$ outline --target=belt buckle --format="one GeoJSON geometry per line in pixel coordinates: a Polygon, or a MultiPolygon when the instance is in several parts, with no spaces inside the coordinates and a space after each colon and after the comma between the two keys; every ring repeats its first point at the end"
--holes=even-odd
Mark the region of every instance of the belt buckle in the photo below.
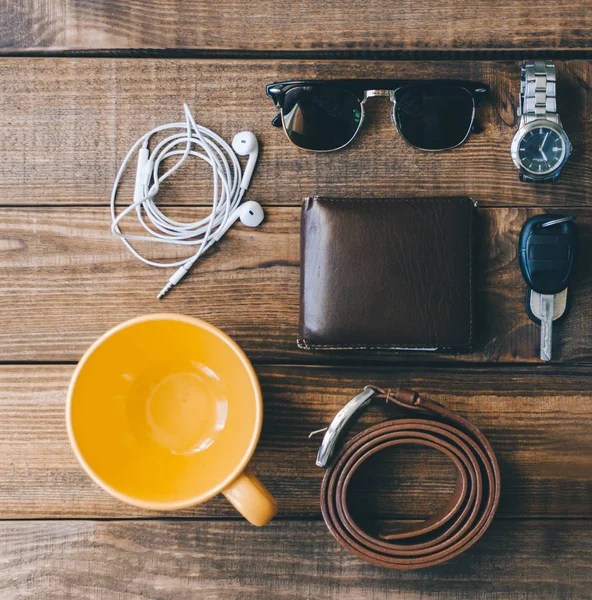
{"type": "Polygon", "coordinates": [[[354,397],[336,414],[328,428],[324,428],[313,432],[308,436],[311,437],[316,434],[326,431],[317,455],[316,465],[320,467],[325,468],[329,466],[334,456],[340,439],[350,425],[356,414],[368,405],[377,392],[372,386],[366,386],[363,390],[354,397]]]}

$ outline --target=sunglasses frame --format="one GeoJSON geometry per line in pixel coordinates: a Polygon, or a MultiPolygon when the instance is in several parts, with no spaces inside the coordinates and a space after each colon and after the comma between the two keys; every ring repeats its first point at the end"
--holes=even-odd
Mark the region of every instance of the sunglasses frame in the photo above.
{"type": "Polygon", "coordinates": [[[410,146],[419,150],[430,152],[439,152],[453,149],[463,144],[474,128],[476,108],[481,102],[490,89],[487,84],[464,80],[408,80],[386,79],[337,79],[333,80],[298,80],[272,83],[266,86],[266,93],[273,101],[280,112],[272,121],[272,126],[282,127],[291,144],[301,149],[312,152],[322,153],[338,151],[352,143],[357,136],[364,122],[365,114],[364,106],[367,100],[372,97],[388,97],[392,103],[390,114],[393,124],[404,141],[410,146]],[[306,86],[319,86],[341,88],[353,93],[360,102],[361,115],[359,124],[351,139],[341,146],[336,148],[324,150],[309,149],[298,145],[290,139],[285,124],[283,110],[283,105],[286,94],[293,89],[306,86]],[[463,89],[470,94],[473,104],[471,122],[464,137],[459,143],[449,147],[436,149],[428,149],[417,146],[408,141],[400,128],[396,118],[396,95],[400,90],[415,86],[442,86],[463,89]]]}

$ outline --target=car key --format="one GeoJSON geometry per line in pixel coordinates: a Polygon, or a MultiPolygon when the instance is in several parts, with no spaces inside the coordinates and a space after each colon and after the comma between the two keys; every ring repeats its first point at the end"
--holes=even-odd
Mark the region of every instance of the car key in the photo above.
{"type": "Polygon", "coordinates": [[[544,214],[529,218],[522,227],[519,240],[519,258],[522,274],[529,288],[540,295],[541,340],[540,351],[540,359],[547,361],[551,360],[552,328],[555,306],[555,296],[567,288],[574,271],[577,257],[577,228],[573,222],[576,217],[544,214]]]}

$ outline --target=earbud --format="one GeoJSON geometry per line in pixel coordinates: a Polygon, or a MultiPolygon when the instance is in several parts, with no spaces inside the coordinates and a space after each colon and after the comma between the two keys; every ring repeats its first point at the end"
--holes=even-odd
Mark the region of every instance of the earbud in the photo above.
{"type": "Polygon", "coordinates": [[[261,224],[264,219],[264,212],[260,204],[255,201],[247,201],[240,206],[237,210],[239,218],[244,225],[250,227],[256,227],[261,224]]]}
{"type": "Polygon", "coordinates": [[[247,201],[240,205],[229,217],[223,228],[216,234],[216,240],[219,240],[230,228],[239,218],[243,224],[249,227],[256,227],[261,224],[264,219],[264,212],[260,204],[255,201],[247,201]]]}
{"type": "Polygon", "coordinates": [[[233,139],[232,146],[233,150],[240,156],[249,156],[248,161],[243,173],[240,186],[241,189],[245,190],[248,188],[257,160],[259,147],[256,136],[252,132],[246,131],[237,133],[233,139]]]}

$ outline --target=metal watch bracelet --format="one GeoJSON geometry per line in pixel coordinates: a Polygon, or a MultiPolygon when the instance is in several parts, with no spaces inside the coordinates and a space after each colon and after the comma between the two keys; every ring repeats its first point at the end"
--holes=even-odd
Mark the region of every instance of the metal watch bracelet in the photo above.
{"type": "Polygon", "coordinates": [[[521,83],[519,116],[521,116],[521,125],[541,118],[560,124],[556,101],[556,80],[555,65],[549,61],[523,61],[521,72],[521,83]]]}
{"type": "MultiPolygon", "coordinates": [[[[522,62],[521,73],[520,103],[518,113],[521,118],[520,127],[537,119],[545,119],[561,125],[557,110],[556,95],[556,72],[554,63],[550,61],[526,61],[522,62]]],[[[521,171],[520,176],[521,180],[526,182],[545,181],[551,181],[556,179],[558,173],[554,173],[544,180],[533,178],[521,171]]]]}

